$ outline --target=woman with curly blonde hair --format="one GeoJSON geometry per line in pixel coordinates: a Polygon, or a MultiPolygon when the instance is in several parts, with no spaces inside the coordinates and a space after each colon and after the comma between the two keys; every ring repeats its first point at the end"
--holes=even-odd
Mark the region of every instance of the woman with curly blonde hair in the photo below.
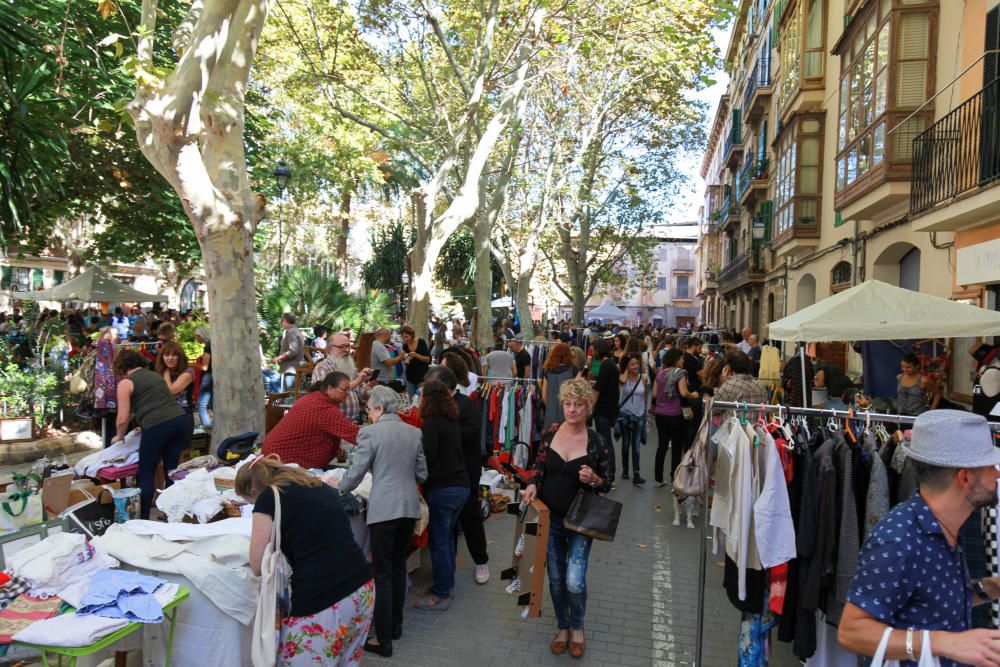
{"type": "Polygon", "coordinates": [[[564,526],[564,518],[578,492],[606,493],[611,489],[612,477],[609,471],[610,451],[604,439],[586,424],[594,405],[594,393],[588,381],[575,377],[562,385],[559,395],[565,420],[545,433],[540,444],[529,483],[523,495],[525,502],[540,498],[550,510],[550,520],[547,559],[550,590],[559,632],[550,644],[551,653],[558,655],[569,650],[573,658],[582,657],[585,651],[584,620],[586,605],[586,575],[592,538],[570,530],[564,526]]]}

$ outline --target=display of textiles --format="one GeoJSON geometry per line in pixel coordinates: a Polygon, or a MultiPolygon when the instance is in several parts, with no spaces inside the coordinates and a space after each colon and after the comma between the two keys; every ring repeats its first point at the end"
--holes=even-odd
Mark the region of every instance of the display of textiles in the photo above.
{"type": "Polygon", "coordinates": [[[478,391],[482,410],[481,451],[488,456],[500,451],[512,451],[517,443],[524,443],[530,448],[532,443],[537,439],[536,434],[537,427],[540,422],[541,413],[537,387],[533,381],[516,382],[500,380],[484,380],[480,385],[478,391]]]}

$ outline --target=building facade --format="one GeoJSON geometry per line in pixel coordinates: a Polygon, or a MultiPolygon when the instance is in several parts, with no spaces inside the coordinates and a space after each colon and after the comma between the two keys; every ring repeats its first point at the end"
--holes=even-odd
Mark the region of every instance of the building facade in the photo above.
{"type": "Polygon", "coordinates": [[[701,172],[707,184],[700,252],[706,257],[718,251],[719,263],[698,279],[708,321],[718,325],[766,332],[766,324],[870,277],[942,297],[973,299],[985,306],[1000,278],[997,175],[1000,170],[996,73],[997,9],[1000,0],[970,0],[945,6],[947,0],[742,0],[725,56],[730,83],[718,106],[701,172]],[[974,275],[961,267],[971,264],[982,268],[974,275]]]}

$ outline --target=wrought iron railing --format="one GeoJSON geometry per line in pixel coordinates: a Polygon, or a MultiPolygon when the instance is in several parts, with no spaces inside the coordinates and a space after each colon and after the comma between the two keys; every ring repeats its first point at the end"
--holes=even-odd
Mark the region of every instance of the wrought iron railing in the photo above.
{"type": "Polygon", "coordinates": [[[770,72],[770,55],[763,55],[757,59],[751,74],[747,77],[747,81],[744,93],[743,106],[744,114],[749,114],[752,100],[755,93],[758,87],[765,87],[771,85],[770,72]]]}
{"type": "Polygon", "coordinates": [[[725,290],[742,282],[745,277],[749,278],[753,274],[758,274],[762,272],[760,260],[760,245],[755,243],[752,249],[745,250],[724,266],[719,273],[717,282],[720,290],[725,290]]]}
{"type": "Polygon", "coordinates": [[[989,183],[1000,178],[1000,77],[915,137],[913,141],[910,213],[918,213],[948,199],[989,183]]]}
{"type": "Polygon", "coordinates": [[[724,193],[721,211],[721,219],[724,223],[729,216],[732,209],[736,208],[736,205],[733,199],[733,192],[731,186],[727,185],[724,189],[724,193]]]}
{"type": "Polygon", "coordinates": [[[734,109],[732,115],[732,122],[729,130],[726,136],[724,151],[724,159],[728,157],[734,147],[740,147],[742,144],[742,122],[740,109],[734,109]]]}
{"type": "Polygon", "coordinates": [[[756,161],[753,155],[748,155],[743,167],[738,174],[736,187],[737,193],[737,202],[741,201],[749,186],[751,180],[756,174],[756,161]]]}

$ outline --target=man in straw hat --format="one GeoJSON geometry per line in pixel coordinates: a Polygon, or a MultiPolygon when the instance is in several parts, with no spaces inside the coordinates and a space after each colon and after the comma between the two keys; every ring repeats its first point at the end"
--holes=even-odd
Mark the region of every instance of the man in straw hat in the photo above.
{"type": "Polygon", "coordinates": [[[943,667],[966,664],[1000,666],[1000,630],[971,629],[973,605],[1000,599],[1000,578],[971,581],[957,533],[975,509],[997,505],[1000,449],[995,448],[988,422],[981,416],[955,410],[934,410],[922,414],[915,420],[911,444],[904,450],[914,462],[920,489],[908,500],[893,508],[872,530],[859,555],[858,567],[839,626],[838,638],[842,646],[855,653],[873,656],[890,628],[884,659],[915,665],[922,654],[924,630],[930,630],[930,650],[943,667]]]}

